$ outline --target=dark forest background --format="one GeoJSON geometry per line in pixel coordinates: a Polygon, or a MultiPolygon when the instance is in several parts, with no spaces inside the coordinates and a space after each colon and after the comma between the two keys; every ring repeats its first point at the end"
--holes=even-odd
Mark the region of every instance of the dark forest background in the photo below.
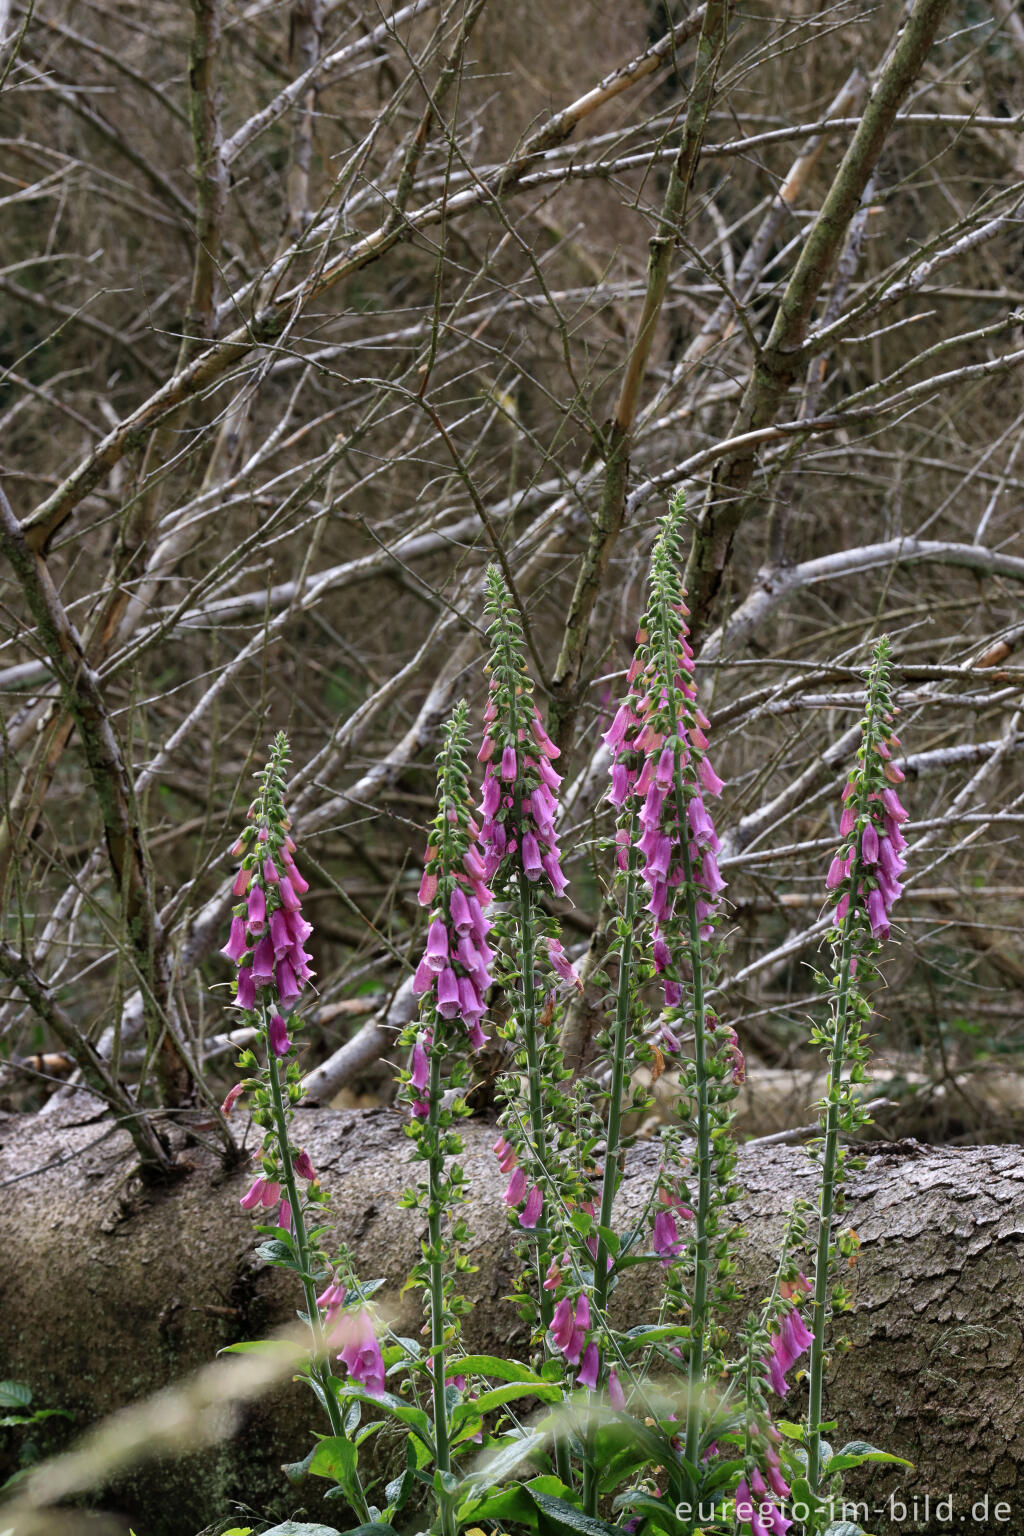
{"type": "MultiPolygon", "coordinates": [[[[764,1133],[805,1123],[818,1063],[806,1044],[828,869],[869,648],[881,632],[893,636],[913,851],[875,1030],[879,1134],[956,1142],[1016,1138],[1024,1117],[1018,1070],[1024,1002],[1021,717],[1024,292],[1024,25],[1009,0],[980,4],[605,5],[578,0],[416,0],[393,13],[347,0],[46,0],[10,7],[0,61],[0,439],[4,561],[0,569],[2,1102],[9,1110],[62,1103],[70,1073],[171,1111],[218,1102],[234,1071],[224,941],[236,831],[273,732],[289,731],[293,755],[292,803],[319,981],[306,1036],[311,1098],[365,1104],[391,1095],[390,1042],[410,1014],[419,874],[440,724],[456,697],[482,700],[482,573],[495,558],[512,578],[526,619],[539,696],[565,756],[563,831],[572,901],[554,904],[578,964],[600,958],[609,867],[601,735],[624,683],[657,518],[682,488],[690,522],[689,585],[716,767],[728,784],[719,821],[732,915],[719,1001],[749,1060],[741,1124],[764,1133]]],[[[590,993],[566,1025],[585,1052],[590,993]]]]}

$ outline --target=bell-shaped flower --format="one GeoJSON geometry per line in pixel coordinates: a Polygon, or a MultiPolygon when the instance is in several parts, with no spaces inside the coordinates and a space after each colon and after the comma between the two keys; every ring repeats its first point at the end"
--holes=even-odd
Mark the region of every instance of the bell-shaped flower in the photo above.
{"type": "Polygon", "coordinates": [[[279,1012],[274,1012],[268,1026],[268,1044],[274,1055],[280,1058],[286,1055],[290,1048],[290,1042],[285,1021],[279,1012]]]}
{"type": "Polygon", "coordinates": [[[535,1185],[530,1191],[523,1210],[518,1218],[520,1227],[530,1230],[535,1229],[541,1216],[543,1207],[543,1195],[539,1185],[535,1185]]]}
{"type": "Polygon", "coordinates": [[[385,1390],[385,1368],[379,1345],[369,1313],[363,1308],[342,1318],[334,1337],[344,1336],[344,1343],[338,1357],[346,1367],[351,1378],[362,1385],[371,1396],[381,1396],[385,1390]]]}
{"type": "Polygon", "coordinates": [[[600,1364],[600,1356],[597,1344],[592,1340],[584,1350],[581,1364],[576,1376],[576,1385],[584,1387],[592,1391],[597,1389],[600,1364]]]}

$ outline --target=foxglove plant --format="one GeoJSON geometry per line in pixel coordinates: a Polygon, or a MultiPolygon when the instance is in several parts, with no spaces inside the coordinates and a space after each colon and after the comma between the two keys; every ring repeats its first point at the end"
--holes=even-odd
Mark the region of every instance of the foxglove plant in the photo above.
{"type": "Polygon", "coordinates": [[[448,1373],[449,1354],[468,1304],[454,1289],[452,1277],[469,1269],[465,1251],[468,1231],[456,1211],[463,1197],[463,1172],[456,1161],[463,1144],[452,1128],[461,1105],[457,1096],[449,1108],[444,1088],[457,1090],[468,1081],[467,1048],[475,1049],[485,1041],[480,1022],[491,981],[489,967],[494,957],[486,941],[491,926],[484,914],[492,895],[483,881],[484,865],[478,850],[466,764],[468,742],[466,705],[460,701],[447,727],[438,761],[437,808],[419,899],[431,912],[425,952],[413,984],[421,996],[420,1018],[403,1039],[412,1050],[412,1067],[403,1091],[411,1107],[415,1157],[426,1164],[426,1183],[406,1193],[403,1205],[426,1210],[427,1240],[411,1278],[424,1288],[430,1335],[428,1362],[433,1408],[432,1425],[441,1531],[447,1536],[455,1532],[454,1506],[445,1482],[451,1478],[453,1439],[449,1417],[448,1394],[459,1389],[448,1373]]]}
{"type": "MultiPolygon", "coordinates": [[[[629,691],[604,738],[612,756],[610,801],[621,810],[618,860],[625,886],[619,955],[620,968],[607,1155],[601,1202],[601,1228],[609,1227],[616,1180],[618,1122],[626,1049],[628,979],[637,920],[637,871],[649,895],[644,910],[652,916],[652,959],[665,991],[660,1044],[676,1054],[685,1034],[693,1036],[692,1061],[682,1065],[681,1078],[690,1095],[696,1196],[680,1202],[694,1211],[688,1263],[693,1277],[688,1297],[682,1292],[680,1269],[673,1267],[680,1303],[689,1306],[688,1404],[684,1445],[685,1460],[696,1466],[700,1453],[701,1399],[708,1375],[707,1349],[712,1261],[722,1280],[729,1274],[728,1235],[721,1227],[719,1211],[735,1197],[730,1182],[736,1154],[727,1130],[735,1082],[742,1079],[742,1061],[733,1031],[721,1028],[707,1001],[714,977],[712,943],[724,883],[716,861],[719,843],[707,802],[724,788],[707,755],[709,720],[698,704],[684,590],[681,584],[683,501],[678,495],[662,523],[652,558],[649,603],[637,634],[637,649],[627,677],[629,691]]],[[[662,1214],[655,1235],[656,1252],[675,1248],[675,1218],[662,1214]]],[[[599,1247],[595,1288],[602,1304],[602,1252],[599,1247]]]]}
{"type": "MultiPolygon", "coordinates": [[[[586,1211],[591,1196],[582,1165],[587,1155],[577,1136],[578,1106],[559,1086],[568,1077],[557,1042],[557,994],[564,983],[580,984],[561,943],[558,922],[540,906],[541,892],[560,898],[566,889],[555,823],[560,776],[552,765],[560,754],[544,728],[524,659],[523,634],[513,600],[497,568],[487,571],[489,683],[479,761],[484,764],[480,836],[485,870],[501,908],[497,924],[507,961],[501,979],[513,1013],[501,1033],[513,1044],[526,1080],[526,1107],[519,1105],[519,1079],[511,1076],[504,1085],[506,1104],[496,1156],[510,1176],[504,1199],[526,1241],[533,1277],[515,1295],[524,1316],[536,1326],[536,1338],[548,1355],[577,1368],[577,1384],[590,1385],[590,1340],[578,1356],[561,1348],[562,1329],[554,1329],[557,1309],[564,1299],[559,1257],[571,1248],[573,1211],[586,1211]]],[[[565,1437],[555,1434],[555,1459],[561,1481],[568,1484],[570,1473],[565,1437]]]]}
{"type": "Polygon", "coordinates": [[[844,1238],[833,1233],[833,1221],[841,1207],[846,1157],[838,1139],[861,1128],[869,1120],[856,1099],[854,1087],[869,1052],[862,1031],[871,1018],[871,1008],[862,988],[876,976],[875,961],[890,931],[890,912],[900,893],[906,843],[900,826],[908,817],[895,788],[905,777],[892,756],[900,744],[893,727],[897,712],[892,695],[890,643],[885,636],[877,644],[867,680],[865,712],[856,763],[844,790],[840,827],[841,845],[829,868],[825,885],[835,903],[829,935],[833,959],[830,985],[830,1014],[826,1028],[816,1028],[811,1039],[828,1053],[828,1085],[821,1107],[822,1138],[814,1153],[821,1163],[810,1352],[807,1430],[807,1479],[813,1500],[820,1498],[822,1397],[826,1331],[831,1303],[841,1308],[847,1303],[841,1287],[829,1291],[844,1238]]]}
{"type": "MultiPolygon", "coordinates": [[[[345,1310],[346,1289],[331,1277],[322,1247],[324,1195],[307,1152],[292,1141],[293,1111],[302,1096],[301,1073],[293,1041],[300,1024],[292,1008],[312,974],[304,944],[313,929],[302,915],[300,898],[309,887],[297,868],[283,799],[289,755],[287,738],[281,732],[275,739],[243,832],[231,852],[241,860],[232,893],[239,899],[223,954],[236,964],[235,1003],[256,1033],[258,1051],[244,1050],[238,1064],[253,1075],[232,1087],[223,1106],[228,1114],[243,1091],[249,1096],[251,1116],[263,1134],[256,1156],[260,1171],[240,1201],[243,1209],[277,1213],[259,1228],[271,1239],[260,1251],[267,1262],[295,1270],[301,1280],[314,1349],[308,1377],[336,1436],[344,1437],[344,1420],[326,1355],[331,1344],[342,1343],[340,1357],[352,1379],[376,1394],[384,1389],[384,1367],[372,1320],[355,1292],[356,1310],[345,1310]],[[317,1286],[325,1280],[331,1281],[318,1295],[317,1286]]],[[[353,1469],[345,1486],[350,1498],[364,1519],[370,1519],[360,1480],[353,1469]]]]}
{"type": "Polygon", "coordinates": [[[566,891],[556,828],[557,756],[534,702],[515,605],[497,571],[487,575],[491,654],[482,746],[483,788],[477,823],[469,788],[467,707],[456,706],[438,758],[438,798],[418,898],[430,915],[414,982],[421,1010],[401,1039],[409,1054],[399,1093],[422,1178],[401,1202],[424,1213],[426,1233],[412,1279],[424,1292],[429,1348],[396,1339],[384,1347],[350,1264],[332,1272],[320,1245],[322,1194],[308,1154],[292,1142],[292,1109],[301,1097],[293,1005],[310,978],[299,876],[283,804],[287,743],[278,737],[236,854],[242,858],[227,956],[237,964],[236,1000],[257,1031],[258,1051],[242,1055],[253,1075],[230,1092],[225,1110],[246,1090],[262,1136],[258,1173],[241,1204],[268,1216],[263,1256],[299,1272],[316,1351],[309,1375],[335,1432],[313,1452],[309,1470],[338,1480],[363,1525],[386,1531],[418,1482],[433,1489],[438,1536],[487,1521],[580,1531],[610,1496],[622,1530],[692,1536],[699,1530],[785,1536],[790,1482],[816,1536],[826,1506],[822,1480],[867,1460],[896,1460],[854,1441],[833,1458],[821,1440],[821,1379],[832,1273],[848,1238],[833,1231],[845,1173],[839,1135],[864,1123],[850,1086],[866,1053],[860,1031],[870,1012],[862,993],[900,891],[903,853],[888,645],[880,643],[870,676],[861,753],[844,795],[840,846],[825,882],[834,902],[832,1018],[813,1038],[829,1052],[813,1295],[795,1256],[807,1233],[800,1205],[792,1212],[771,1297],[741,1330],[739,1360],[725,1359],[724,1303],[736,1300],[728,1208],[735,1196],[731,1103],[745,1070],[735,1031],[712,1011],[722,881],[711,802],[724,786],[707,758],[709,722],[698,704],[681,571],[682,501],[677,497],[659,531],[626,697],[605,737],[612,756],[610,800],[616,809],[619,911],[611,953],[616,964],[611,1028],[596,1039],[608,1056],[608,1091],[582,1079],[569,1087],[555,1036],[560,986],[577,979],[544,902],[566,891]],[[541,1358],[531,1366],[462,1353],[459,1276],[469,1271],[458,1126],[471,1054],[486,1041],[484,1022],[492,983],[509,1015],[493,1026],[516,1050],[494,1153],[506,1182],[504,1202],[529,1262],[519,1297],[541,1358]],[[638,1061],[662,1071],[666,1053],[678,1072],[685,1107],[680,1128],[667,1128],[645,1210],[628,1233],[613,1230],[614,1207],[628,1141],[624,1116],[638,1061]],[[355,1470],[359,1405],[369,1397],[409,1435],[406,1472],[387,1485],[384,1514],[368,1504],[355,1470]],[[610,1318],[611,1293],[626,1268],[651,1264],[663,1279],[657,1318],[622,1329],[610,1318]],[[801,1466],[783,1438],[800,1432],[772,1415],[809,1350],[810,1407],[801,1466]],[[494,1490],[493,1465],[508,1471],[552,1442],[555,1472],[494,1490]],[[502,1414],[519,1397],[557,1405],[550,1420],[529,1429],[502,1414]],[[483,1438],[498,1460],[487,1469],[459,1470],[461,1455],[483,1438]],[[658,1025],[645,1029],[647,992],[659,990],[658,1025]],[[323,1362],[328,1343],[347,1371],[339,1380],[323,1362]],[[387,1376],[401,1367],[403,1386],[388,1392],[387,1376]],[[684,1403],[672,1378],[685,1372],[684,1403]]]}
{"type": "Polygon", "coordinates": [[[552,1323],[553,1303],[543,1283],[548,1266],[546,1208],[550,1199],[544,1185],[553,1181],[551,1101],[545,1104],[544,1087],[556,1084],[561,1073],[552,1030],[552,1011],[542,1009],[545,970],[559,980],[574,976],[553,923],[541,910],[537,896],[542,889],[561,897],[566,889],[554,820],[560,776],[552,765],[559,754],[543,726],[525,663],[522,631],[512,599],[497,568],[487,571],[488,636],[491,643],[488,696],[478,760],[484,764],[480,834],[485,874],[507,913],[501,926],[515,952],[515,1013],[509,1035],[523,1051],[528,1093],[528,1130],[511,1121],[505,1131],[520,1143],[505,1199],[510,1208],[524,1207],[518,1219],[521,1228],[536,1233],[537,1295],[544,1329],[552,1323]]]}
{"type": "Polygon", "coordinates": [[[744,1392],[742,1451],[742,1474],[735,1486],[734,1509],[738,1525],[753,1536],[784,1536],[793,1523],[781,1511],[792,1490],[784,1475],[779,1453],[782,1437],[772,1422],[769,1395],[784,1397],[790,1389],[784,1372],[796,1364],[809,1345],[811,1336],[798,1309],[811,1288],[805,1276],[797,1267],[794,1255],[806,1239],[805,1202],[796,1201],[789,1218],[772,1291],[759,1316],[752,1314],[743,1330],[744,1358],[736,1379],[742,1379],[744,1392]]]}

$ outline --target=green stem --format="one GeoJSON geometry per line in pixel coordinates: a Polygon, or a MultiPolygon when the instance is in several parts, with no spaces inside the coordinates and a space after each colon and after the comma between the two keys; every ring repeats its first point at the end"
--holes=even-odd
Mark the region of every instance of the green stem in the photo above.
{"type": "MultiPolygon", "coordinates": [[[[311,1274],[311,1252],[290,1149],[287,1115],[277,1056],[268,1048],[267,1072],[270,1085],[284,1187],[292,1212],[293,1229],[300,1276],[305,1296],[307,1320],[313,1337],[314,1358],[310,1368],[311,1376],[317,1385],[334,1434],[344,1438],[344,1424],[340,1406],[331,1385],[332,1375],[327,1359],[328,1351],[316,1298],[316,1284],[311,1274]]],[[[370,1522],[369,1509],[356,1473],[356,1486],[358,1490],[358,1513],[364,1522],[370,1522]]]]}
{"type": "MultiPolygon", "coordinates": [[[[621,1136],[622,1106],[631,1011],[635,913],[637,889],[634,841],[635,826],[631,818],[626,888],[621,927],[621,942],[612,1051],[612,1071],[609,1111],[599,1213],[593,1299],[596,1321],[602,1320],[606,1309],[610,1277],[605,1234],[611,1227],[618,1176],[618,1166],[621,1136]]],[[[584,1511],[592,1515],[597,1514],[598,1490],[594,1452],[595,1426],[588,1429],[584,1474],[584,1511]]]]}
{"type": "MultiPolygon", "coordinates": [[[[431,1347],[431,1367],[436,1468],[444,1474],[451,1471],[445,1381],[444,1281],[441,1224],[444,1195],[443,1183],[444,1155],[438,1117],[441,1100],[441,1060],[439,1052],[431,1049],[428,1093],[428,1117],[426,1134],[429,1138],[428,1177],[428,1247],[431,1347]]],[[[455,1536],[454,1510],[447,1495],[443,1493],[438,1497],[443,1536],[455,1536]]]]}
{"type": "MultiPolygon", "coordinates": [[[[554,1314],[552,1295],[543,1285],[549,1262],[549,1249],[546,1233],[547,1197],[545,1187],[547,1171],[547,1139],[545,1126],[537,1020],[538,1011],[534,972],[535,958],[534,953],[533,892],[526,874],[520,870],[518,877],[521,940],[520,957],[523,992],[523,1033],[527,1062],[529,1116],[534,1157],[541,1171],[542,1206],[535,1235],[535,1256],[540,1316],[545,1339],[554,1314]]],[[[570,1485],[571,1467],[568,1447],[564,1436],[558,1435],[555,1440],[556,1469],[561,1482],[570,1485]]]]}
{"type": "MultiPolygon", "coordinates": [[[[818,1500],[825,1338],[827,1323],[832,1222],[835,1209],[843,1068],[848,1026],[854,938],[854,906],[861,883],[862,863],[859,844],[850,875],[850,899],[843,926],[838,993],[835,1009],[835,1023],[830,1044],[827,1099],[815,1262],[815,1283],[813,1303],[813,1334],[808,1367],[807,1478],[813,1500],[818,1500]]],[[[883,661],[877,652],[868,685],[868,703],[863,735],[862,758],[866,764],[873,751],[878,731],[878,680],[883,661]]],[[[868,804],[868,779],[865,771],[858,800],[856,825],[859,829],[868,804]]]]}
{"type": "MultiPolygon", "coordinates": [[[[704,1349],[707,1324],[709,1251],[708,1225],[710,1212],[712,1176],[710,1119],[707,1064],[705,994],[700,923],[696,909],[697,900],[689,849],[689,829],[684,819],[680,819],[679,832],[684,874],[694,1009],[694,1066],[697,1116],[695,1155],[698,1179],[698,1197],[695,1215],[695,1256],[694,1285],[690,1320],[691,1332],[684,1455],[691,1465],[697,1465],[703,1402],[704,1349]]],[[[680,762],[677,754],[675,768],[675,790],[678,815],[685,818],[685,801],[680,762]]]]}
{"type": "Polygon", "coordinates": [[[848,927],[844,935],[835,1028],[829,1054],[828,1092],[815,1264],[815,1285],[813,1303],[813,1332],[808,1371],[809,1397],[808,1405],[807,1478],[813,1496],[817,1499],[820,1464],[820,1437],[826,1324],[827,1320],[831,1231],[834,1210],[842,1075],[850,986],[851,934],[848,927]]]}
{"type": "Polygon", "coordinates": [[[537,1020],[538,1014],[534,970],[535,962],[534,949],[533,896],[529,880],[521,870],[518,875],[521,944],[520,955],[523,996],[522,1030],[527,1060],[528,1106],[534,1157],[541,1170],[542,1207],[536,1234],[536,1257],[541,1319],[546,1333],[553,1316],[553,1305],[549,1291],[544,1290],[542,1283],[548,1266],[548,1247],[546,1233],[546,1213],[547,1199],[544,1182],[547,1174],[547,1140],[544,1116],[541,1067],[537,1020]]]}

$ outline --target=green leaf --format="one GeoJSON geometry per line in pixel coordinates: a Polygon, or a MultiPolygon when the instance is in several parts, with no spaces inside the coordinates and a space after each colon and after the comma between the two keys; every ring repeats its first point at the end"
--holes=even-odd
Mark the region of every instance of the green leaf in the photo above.
{"type": "Polygon", "coordinates": [[[339,1401],[357,1400],[371,1407],[375,1407],[405,1425],[418,1436],[433,1454],[435,1448],[431,1432],[432,1427],[427,1414],[387,1392],[377,1395],[372,1395],[347,1383],[338,1382],[334,1388],[339,1401]]]}
{"type": "MultiPolygon", "coordinates": [[[[311,1463],[315,1454],[316,1446],[302,1460],[282,1465],[282,1469],[291,1484],[297,1486],[303,1482],[309,1471],[311,1463]]],[[[227,1532],[222,1535],[227,1536],[227,1532]]]]}
{"type": "Polygon", "coordinates": [[[508,1361],[488,1355],[470,1355],[449,1361],[453,1371],[467,1376],[474,1375],[494,1376],[506,1381],[533,1382],[540,1383],[543,1379],[527,1367],[513,1361],[508,1361]]]}
{"type": "MultiPolygon", "coordinates": [[[[354,1286],[350,1294],[364,1300],[372,1298],[387,1282],[386,1278],[380,1277],[370,1281],[354,1286]]],[[[265,1535],[270,1536],[270,1532],[265,1535]]]]}
{"type": "Polygon", "coordinates": [[[259,1244],[255,1251],[258,1257],[271,1264],[293,1263],[293,1253],[291,1248],[281,1240],[272,1239],[259,1244]]]}
{"type": "MultiPolygon", "coordinates": [[[[264,1532],[262,1536],[343,1536],[336,1528],[318,1524],[296,1522],[288,1520],[264,1532]]],[[[362,1527],[363,1530],[376,1530],[376,1527],[362,1527]]]]}
{"type": "Polygon", "coordinates": [[[539,1512],[521,1484],[514,1484],[506,1488],[490,1493],[481,1499],[467,1499],[456,1510],[456,1519],[460,1525],[468,1524],[468,1520],[494,1522],[496,1527],[513,1524],[535,1530],[539,1523],[539,1512]]]}
{"type": "Polygon", "coordinates": [[[469,1417],[479,1417],[507,1403],[523,1397],[534,1397],[544,1401],[561,1401],[563,1391],[558,1384],[533,1382],[513,1382],[483,1393],[473,1401],[460,1404],[454,1411],[452,1418],[453,1425],[469,1417]]]}
{"type": "Polygon", "coordinates": [[[571,1490],[554,1475],[545,1474],[530,1480],[527,1484],[516,1483],[485,1495],[482,1500],[468,1501],[457,1510],[457,1518],[460,1523],[467,1523],[470,1518],[475,1522],[484,1520],[498,1524],[519,1524],[535,1530],[540,1522],[539,1510],[532,1496],[535,1490],[553,1497],[571,1500],[574,1496],[571,1490]]]}
{"type": "Polygon", "coordinates": [[[32,1392],[28,1385],[11,1380],[0,1381],[0,1408],[27,1408],[32,1401],[32,1392]]]}
{"type": "Polygon", "coordinates": [[[783,1420],[777,1420],[774,1427],[788,1439],[803,1443],[805,1436],[805,1425],[783,1420]]]}
{"type": "Polygon", "coordinates": [[[531,1490],[531,1496],[547,1522],[558,1530],[569,1532],[574,1536],[621,1536],[620,1528],[608,1524],[592,1516],[587,1515],[564,1499],[553,1497],[538,1490],[531,1490]]]}
{"type": "Polygon", "coordinates": [[[407,1468],[399,1476],[386,1485],[384,1493],[385,1501],[389,1511],[396,1513],[400,1511],[407,1499],[414,1481],[411,1469],[407,1468]]]}
{"type": "Polygon", "coordinates": [[[511,1474],[527,1456],[540,1447],[546,1440],[546,1435],[539,1432],[530,1432],[503,1440],[495,1452],[482,1459],[477,1468],[463,1479],[460,1490],[467,1493],[475,1486],[493,1486],[511,1474]]]}
{"type": "Polygon", "coordinates": [[[669,1342],[689,1338],[689,1329],[678,1325],[666,1325],[641,1329],[620,1337],[619,1342],[624,1354],[661,1342],[669,1342]]]}
{"type": "Polygon", "coordinates": [[[860,1526],[844,1520],[831,1522],[825,1530],[822,1536],[868,1536],[867,1532],[860,1526]]]}
{"type": "Polygon", "coordinates": [[[824,1468],[829,1474],[857,1467],[868,1462],[879,1462],[897,1464],[910,1468],[914,1464],[891,1453],[882,1451],[863,1441],[850,1441],[824,1463],[824,1468]]]}
{"type": "Polygon", "coordinates": [[[218,1351],[219,1356],[227,1353],[258,1354],[270,1357],[279,1357],[282,1361],[291,1359],[297,1364],[306,1359],[308,1352],[305,1347],[290,1340],[282,1339],[262,1339],[250,1341],[242,1341],[224,1347],[218,1351]]]}
{"type": "Polygon", "coordinates": [[[60,1417],[73,1422],[75,1418],[75,1414],[67,1410],[56,1408],[50,1408],[21,1413],[6,1415],[0,1419],[0,1427],[23,1427],[29,1425],[33,1425],[54,1417],[60,1417]]]}
{"type": "Polygon", "coordinates": [[[356,1468],[357,1460],[356,1448],[351,1441],[340,1436],[331,1436],[323,1439],[317,1444],[308,1460],[308,1470],[311,1475],[322,1477],[343,1485],[350,1480],[356,1468]]]}
{"type": "Polygon", "coordinates": [[[744,1466],[743,1459],[723,1461],[718,1457],[714,1457],[714,1470],[709,1469],[702,1488],[709,1493],[727,1483],[734,1485],[744,1466]]]}

